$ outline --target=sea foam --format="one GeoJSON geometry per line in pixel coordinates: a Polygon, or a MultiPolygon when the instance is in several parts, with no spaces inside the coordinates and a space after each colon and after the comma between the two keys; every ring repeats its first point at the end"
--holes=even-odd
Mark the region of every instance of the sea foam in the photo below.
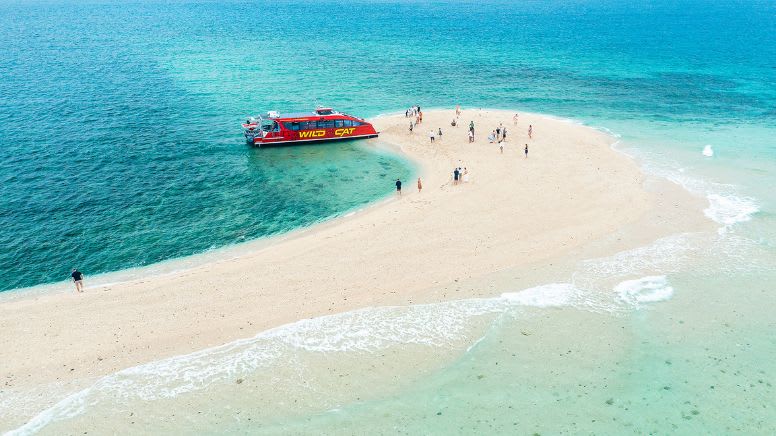
{"type": "Polygon", "coordinates": [[[578,290],[571,283],[554,283],[531,288],[518,292],[513,292],[503,293],[501,297],[511,303],[527,306],[540,307],[553,307],[566,306],[571,304],[573,298],[578,290]]]}
{"type": "Polygon", "coordinates": [[[753,198],[747,197],[741,197],[734,195],[725,195],[714,193],[706,195],[710,206],[703,211],[706,216],[714,221],[727,227],[731,226],[737,223],[744,222],[751,220],[752,216],[760,210],[759,206],[753,198]]]}
{"type": "Polygon", "coordinates": [[[674,290],[668,283],[666,276],[662,275],[660,276],[649,276],[636,279],[623,281],[614,287],[614,292],[624,301],[637,306],[643,303],[653,303],[668,300],[673,296],[674,290]]]}

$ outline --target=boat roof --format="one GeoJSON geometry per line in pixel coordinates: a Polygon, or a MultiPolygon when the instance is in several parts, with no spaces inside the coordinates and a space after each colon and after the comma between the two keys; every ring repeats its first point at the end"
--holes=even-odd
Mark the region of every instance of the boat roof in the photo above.
{"type": "Polygon", "coordinates": [[[312,112],[295,112],[291,113],[286,113],[272,114],[278,116],[271,116],[267,115],[266,119],[275,120],[298,120],[303,121],[316,120],[333,117],[339,118],[356,119],[361,120],[361,119],[350,115],[338,112],[323,115],[312,112]]]}
{"type": "Polygon", "coordinates": [[[300,112],[278,113],[276,117],[271,118],[277,118],[279,119],[284,118],[299,118],[314,117],[318,117],[322,116],[312,111],[306,112],[300,112]]]}

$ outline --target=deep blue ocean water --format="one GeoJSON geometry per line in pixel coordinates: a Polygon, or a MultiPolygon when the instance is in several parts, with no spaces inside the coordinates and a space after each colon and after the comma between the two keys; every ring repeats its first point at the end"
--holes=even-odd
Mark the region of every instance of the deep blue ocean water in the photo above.
{"type": "MultiPolygon", "coordinates": [[[[708,200],[707,215],[721,227],[718,235],[682,235],[603,262],[620,272],[601,278],[599,266],[583,264],[573,274],[605,287],[584,290],[615,298],[607,282],[660,274],[673,291],[670,301],[628,308],[628,314],[580,316],[576,309],[532,309],[503,317],[483,335],[474,332],[461,358],[412,385],[384,388],[372,373],[386,349],[398,356],[389,363],[410,374],[418,361],[412,347],[451,332],[458,343],[481,302],[360,312],[288,328],[290,339],[273,334],[236,347],[234,356],[181,357],[181,374],[213,382],[206,391],[149,401],[160,390],[177,386],[175,361],[154,363],[136,373],[107,377],[84,396],[93,401],[82,416],[40,414],[37,424],[59,423],[63,433],[101,424],[110,432],[133,410],[143,409],[146,432],[158,431],[162,421],[172,433],[196,425],[206,433],[258,431],[234,413],[239,409],[264,419],[266,433],[370,433],[391,428],[422,434],[579,433],[773,434],[776,430],[773,406],[776,350],[771,309],[776,302],[776,90],[776,2],[760,0],[720,2],[692,0],[618,1],[269,1],[0,1],[0,268],[8,273],[0,290],[63,280],[74,265],[88,275],[154,263],[308,225],[389,194],[393,177],[410,175],[413,168],[395,156],[354,143],[268,150],[246,148],[238,127],[244,116],[268,109],[308,109],[319,103],[367,117],[410,107],[496,107],[553,114],[611,130],[621,138],[618,147],[635,156],[648,172],[669,178],[708,200]],[[368,341],[362,332],[384,324],[399,335],[367,353],[316,354],[305,347],[342,337],[368,341]],[[309,376],[296,392],[289,378],[235,392],[230,364],[244,365],[247,383],[290,369],[309,376]],[[342,380],[315,366],[320,361],[354,370],[352,389],[366,385],[370,391],[336,396],[342,380]],[[288,391],[307,401],[310,410],[264,402],[273,395],[292,399],[288,391]],[[520,342],[545,326],[550,341],[520,342]],[[192,416],[190,404],[202,404],[216,413],[192,416]],[[576,329],[601,335],[601,340],[565,333],[576,329]],[[715,152],[710,159],[700,153],[708,144],[715,152]],[[296,336],[310,340],[294,349],[296,336]]],[[[78,395],[62,411],[81,410],[78,395]]],[[[402,380],[386,369],[385,380],[402,380]]]]}

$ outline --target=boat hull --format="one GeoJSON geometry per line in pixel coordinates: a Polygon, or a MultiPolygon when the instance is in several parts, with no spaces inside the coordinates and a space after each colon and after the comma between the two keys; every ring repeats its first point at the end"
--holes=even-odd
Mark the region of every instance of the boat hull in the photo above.
{"type": "Polygon", "coordinates": [[[297,139],[275,138],[255,138],[250,144],[256,147],[269,147],[278,146],[301,145],[329,142],[344,140],[366,139],[378,137],[379,133],[376,132],[359,135],[345,136],[339,137],[335,136],[329,137],[297,139]]]}

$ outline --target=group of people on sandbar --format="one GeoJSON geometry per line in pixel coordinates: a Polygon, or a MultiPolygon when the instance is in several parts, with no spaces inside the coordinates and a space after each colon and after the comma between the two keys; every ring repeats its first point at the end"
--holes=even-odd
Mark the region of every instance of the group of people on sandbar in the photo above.
{"type": "MultiPolygon", "coordinates": [[[[401,196],[402,190],[402,183],[400,178],[397,178],[395,183],[397,195],[401,196]]],[[[419,194],[422,190],[422,181],[420,177],[418,177],[417,182],[417,187],[419,194]]]]}
{"type": "Polygon", "coordinates": [[[423,119],[423,114],[419,106],[416,105],[411,107],[405,111],[405,118],[410,118],[415,117],[414,123],[411,119],[409,126],[409,133],[412,134],[414,129],[417,125],[422,123],[423,119]]]}
{"type": "MultiPolygon", "coordinates": [[[[492,131],[488,138],[489,142],[492,143],[496,142],[500,144],[504,141],[506,141],[507,131],[501,122],[498,127],[492,131]]],[[[503,145],[501,145],[502,151],[503,153],[503,145]]]]}
{"type": "Polygon", "coordinates": [[[460,183],[469,183],[469,173],[467,167],[458,167],[454,168],[452,175],[453,185],[457,185],[460,183]]]}

